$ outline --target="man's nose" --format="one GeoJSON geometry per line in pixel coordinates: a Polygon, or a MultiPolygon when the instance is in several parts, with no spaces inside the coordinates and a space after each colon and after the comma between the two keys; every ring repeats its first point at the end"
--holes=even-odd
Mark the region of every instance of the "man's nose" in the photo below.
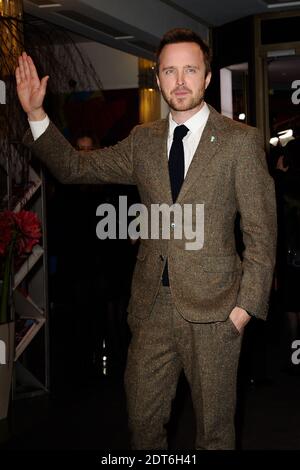
{"type": "Polygon", "coordinates": [[[184,71],[182,70],[178,70],[177,75],[177,85],[180,86],[184,84],[185,82],[184,71]]]}

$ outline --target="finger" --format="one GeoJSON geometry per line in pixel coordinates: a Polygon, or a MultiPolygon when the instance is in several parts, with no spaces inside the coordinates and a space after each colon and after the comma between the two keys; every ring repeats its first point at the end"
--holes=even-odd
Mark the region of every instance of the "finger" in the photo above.
{"type": "Polygon", "coordinates": [[[18,86],[21,82],[20,71],[20,69],[21,68],[17,67],[15,72],[16,82],[18,86]]]}
{"type": "Polygon", "coordinates": [[[26,53],[23,53],[23,62],[25,78],[27,80],[31,79],[30,78],[30,71],[28,61],[28,57],[26,53]]]}
{"type": "Polygon", "coordinates": [[[30,56],[27,56],[27,60],[29,68],[31,78],[40,80],[39,79],[36,68],[33,61],[30,56]]]}
{"type": "Polygon", "coordinates": [[[20,56],[19,59],[19,68],[21,81],[25,81],[25,76],[23,60],[23,56],[20,56]]]}
{"type": "Polygon", "coordinates": [[[46,93],[47,81],[48,83],[49,76],[46,76],[42,78],[41,83],[41,88],[44,93],[46,93]]]}

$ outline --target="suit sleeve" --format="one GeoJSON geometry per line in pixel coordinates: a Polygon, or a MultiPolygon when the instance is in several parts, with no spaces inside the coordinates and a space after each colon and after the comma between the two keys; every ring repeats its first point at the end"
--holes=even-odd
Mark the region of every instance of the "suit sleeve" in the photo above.
{"type": "Polygon", "coordinates": [[[277,230],[275,190],[273,180],[268,172],[262,138],[257,130],[253,128],[240,146],[241,150],[237,163],[235,180],[237,204],[241,217],[241,227],[245,249],[243,255],[242,267],[243,271],[237,304],[251,314],[262,319],[266,318],[268,311],[268,302],[272,283],[276,252],[277,230]]]}
{"type": "Polygon", "coordinates": [[[70,144],[58,130],[51,121],[48,128],[35,142],[29,129],[24,137],[23,142],[33,153],[39,160],[43,162],[55,177],[62,183],[77,184],[117,183],[126,184],[135,184],[133,165],[133,137],[135,132],[135,128],[128,137],[119,143],[111,147],[88,152],[80,152],[74,149],[70,144]]]}

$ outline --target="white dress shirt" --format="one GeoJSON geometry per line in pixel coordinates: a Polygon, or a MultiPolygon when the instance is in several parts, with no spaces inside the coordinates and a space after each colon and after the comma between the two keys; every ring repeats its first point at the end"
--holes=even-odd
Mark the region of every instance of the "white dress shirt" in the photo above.
{"type": "Polygon", "coordinates": [[[37,121],[30,121],[29,119],[29,123],[32,135],[34,140],[36,140],[45,132],[49,125],[50,121],[47,115],[46,116],[43,120],[37,121]]]}
{"type": "MultiPolygon", "coordinates": [[[[206,103],[204,105],[199,112],[198,112],[185,122],[183,124],[190,130],[187,134],[183,139],[184,152],[185,166],[185,171],[184,176],[186,176],[188,170],[196,150],[201,138],[203,131],[208,119],[210,111],[206,103]]],[[[167,146],[168,150],[168,157],[172,143],[174,130],[178,125],[173,119],[171,113],[169,115],[169,130],[167,146]]]]}

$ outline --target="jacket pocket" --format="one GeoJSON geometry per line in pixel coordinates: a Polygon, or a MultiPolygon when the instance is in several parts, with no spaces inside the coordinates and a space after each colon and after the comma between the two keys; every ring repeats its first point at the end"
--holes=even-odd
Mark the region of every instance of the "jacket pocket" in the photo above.
{"type": "Polygon", "coordinates": [[[237,336],[240,336],[241,334],[241,333],[237,328],[229,316],[227,320],[229,327],[233,333],[237,336]]]}

